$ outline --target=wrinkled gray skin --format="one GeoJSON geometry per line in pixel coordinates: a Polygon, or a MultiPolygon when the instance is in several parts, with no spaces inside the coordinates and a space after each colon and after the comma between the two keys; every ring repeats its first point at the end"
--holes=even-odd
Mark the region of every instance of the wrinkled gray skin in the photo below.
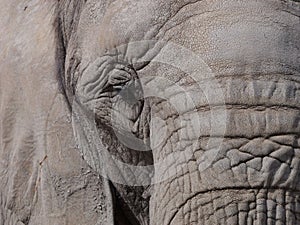
{"type": "MultiPolygon", "coordinates": [[[[81,225],[164,224],[300,224],[300,140],[299,107],[300,43],[300,3],[290,0],[209,0],[205,1],[175,0],[108,1],[90,0],[85,1],[1,0],[0,41],[1,76],[0,85],[0,225],[71,224],[81,225]],[[194,109],[181,109],[181,116],[168,102],[158,98],[143,98],[143,90],[150,83],[158,76],[172,80],[177,86],[188,87],[194,82],[188,79],[189,75],[171,66],[154,62],[163,46],[150,46],[132,49],[128,43],[142,40],[156,40],[167,41],[180,45],[198,55],[211,69],[223,91],[224,103],[217,98],[207,101],[201,91],[194,92],[195,105],[194,109]],[[176,173],[160,182],[154,183],[167,172],[156,166],[142,180],[150,181],[140,186],[127,186],[106,178],[115,173],[121,177],[125,173],[123,184],[139,178],[127,176],[132,173],[103,160],[101,153],[104,148],[115,158],[124,163],[143,166],[163,161],[168,156],[178,152],[190,150],[191,143],[196,146],[192,151],[192,156],[184,161],[174,158],[171,163],[176,173]],[[226,110],[225,132],[210,115],[211,107],[225,106],[226,110]],[[201,170],[202,154],[211,152],[207,145],[208,140],[221,145],[206,169],[201,170]],[[129,132],[142,141],[141,149],[132,149],[119,141],[119,135],[126,137],[129,132]],[[195,114],[200,121],[200,128],[195,130],[188,120],[185,125],[177,118],[195,114]],[[162,131],[152,118],[160,118],[167,133],[164,138],[162,131]],[[111,119],[115,108],[118,120],[114,124],[111,119]],[[139,80],[144,77],[149,78],[146,83],[139,80]],[[145,150],[150,146],[153,151],[135,151],[145,150]]],[[[175,92],[172,99],[182,99],[183,92],[175,92]]],[[[195,75],[199,81],[205,78],[199,70],[195,75]]],[[[170,52],[170,58],[177,58],[170,52]]]]}

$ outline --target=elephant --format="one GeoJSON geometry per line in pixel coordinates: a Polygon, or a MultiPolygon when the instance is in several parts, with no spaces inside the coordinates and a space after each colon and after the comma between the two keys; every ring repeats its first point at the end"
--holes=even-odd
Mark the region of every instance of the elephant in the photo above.
{"type": "Polygon", "coordinates": [[[300,2],[295,0],[201,0],[125,0],[54,0],[1,0],[0,41],[1,74],[0,79],[0,224],[34,225],[38,224],[117,225],[242,224],[300,224],[300,127],[299,123],[300,23],[300,2]]]}

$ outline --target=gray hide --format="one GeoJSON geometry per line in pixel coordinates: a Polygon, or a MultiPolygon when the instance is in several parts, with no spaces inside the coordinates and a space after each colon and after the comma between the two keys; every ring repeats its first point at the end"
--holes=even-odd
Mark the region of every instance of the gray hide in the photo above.
{"type": "Polygon", "coordinates": [[[299,122],[300,28],[300,1],[286,0],[98,0],[0,0],[0,69],[0,225],[136,225],[253,224],[300,224],[300,126],[299,122]]]}

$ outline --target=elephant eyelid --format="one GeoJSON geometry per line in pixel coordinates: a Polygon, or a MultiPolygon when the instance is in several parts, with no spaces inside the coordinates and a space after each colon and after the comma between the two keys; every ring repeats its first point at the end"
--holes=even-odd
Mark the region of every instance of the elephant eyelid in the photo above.
{"type": "Polygon", "coordinates": [[[113,86],[113,89],[118,90],[122,90],[124,88],[125,84],[123,85],[119,85],[121,84],[113,86]]]}
{"type": "Polygon", "coordinates": [[[127,65],[129,64],[125,65],[127,64],[117,64],[116,63],[115,68],[129,73],[131,74],[136,72],[135,71],[132,65],[127,65]]]}

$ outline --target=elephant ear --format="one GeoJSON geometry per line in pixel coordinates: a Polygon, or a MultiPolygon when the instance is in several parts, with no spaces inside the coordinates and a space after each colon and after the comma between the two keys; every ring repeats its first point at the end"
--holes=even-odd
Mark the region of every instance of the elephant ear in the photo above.
{"type": "Polygon", "coordinates": [[[91,168],[101,175],[103,175],[98,177],[101,181],[99,189],[102,190],[101,196],[103,196],[103,203],[102,210],[103,212],[98,220],[99,224],[96,225],[114,225],[113,206],[113,199],[110,187],[109,182],[106,175],[103,164],[104,160],[100,157],[99,151],[91,151],[91,149],[98,149],[104,148],[99,138],[97,138],[98,130],[97,132],[96,125],[92,117],[74,100],[73,106],[72,117],[72,123],[74,135],[77,145],[81,155],[91,168]]]}

